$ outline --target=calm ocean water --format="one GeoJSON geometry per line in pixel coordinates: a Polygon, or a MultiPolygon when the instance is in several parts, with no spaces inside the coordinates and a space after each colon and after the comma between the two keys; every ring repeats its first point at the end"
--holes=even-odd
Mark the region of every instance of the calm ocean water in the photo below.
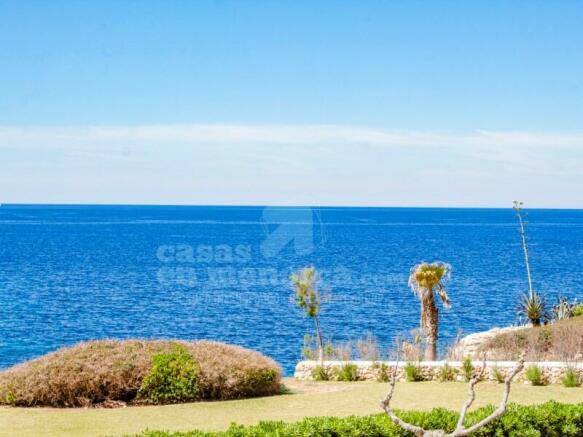
{"type": "MultiPolygon", "coordinates": [[[[459,328],[467,333],[516,322],[516,298],[527,286],[521,248],[515,217],[511,209],[315,208],[58,206],[5,206],[0,207],[0,367],[5,367],[82,340],[101,338],[160,338],[213,339],[242,345],[272,356],[290,373],[299,357],[304,334],[312,331],[312,324],[295,308],[288,280],[291,270],[313,263],[323,272],[322,292],[327,296],[321,319],[325,334],[337,340],[354,339],[371,331],[387,349],[395,336],[407,333],[419,325],[419,305],[407,286],[409,267],[420,261],[442,260],[451,263],[455,272],[448,289],[454,308],[441,314],[441,347],[451,341],[459,328]]],[[[577,282],[583,262],[583,210],[530,210],[527,220],[535,286],[552,300],[558,295],[583,298],[583,287],[577,282]]]]}

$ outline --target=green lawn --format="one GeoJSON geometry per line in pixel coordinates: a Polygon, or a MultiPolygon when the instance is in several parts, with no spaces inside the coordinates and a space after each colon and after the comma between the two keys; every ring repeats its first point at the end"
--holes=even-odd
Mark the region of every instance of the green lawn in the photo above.
{"type": "MultiPolygon", "coordinates": [[[[387,384],[373,383],[304,382],[287,379],[285,384],[292,390],[291,394],[274,397],[222,402],[211,402],[155,407],[131,407],[119,409],[44,409],[0,408],[0,436],[117,436],[130,433],[137,433],[146,429],[181,431],[197,429],[210,430],[223,430],[232,422],[243,424],[254,424],[262,420],[296,421],[308,416],[333,416],[362,415],[380,412],[379,401],[387,389],[387,384]]],[[[437,406],[458,410],[466,397],[467,387],[464,383],[419,382],[421,383],[398,383],[393,403],[395,408],[427,410],[437,406]]],[[[583,388],[568,389],[560,386],[534,387],[520,383],[514,385],[510,401],[526,404],[541,403],[551,399],[567,403],[583,403],[583,388]]],[[[503,386],[491,383],[484,383],[478,386],[476,406],[499,402],[503,386]]]]}

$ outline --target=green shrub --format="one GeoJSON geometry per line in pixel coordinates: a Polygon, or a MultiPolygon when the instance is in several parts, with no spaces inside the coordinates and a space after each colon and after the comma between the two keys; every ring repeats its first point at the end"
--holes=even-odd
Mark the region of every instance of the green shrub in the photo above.
{"type": "Polygon", "coordinates": [[[497,382],[500,383],[504,383],[505,381],[505,377],[498,367],[494,367],[492,370],[492,375],[497,382]]]}
{"type": "MultiPolygon", "coordinates": [[[[290,437],[337,437],[341,436],[362,437],[403,437],[411,435],[400,429],[384,414],[363,417],[353,416],[344,418],[328,417],[311,417],[295,423],[277,422],[262,422],[257,425],[250,426],[232,425],[227,431],[206,433],[197,431],[172,433],[156,431],[146,431],[138,437],[256,437],[267,436],[290,437]]],[[[574,437],[583,435],[583,405],[560,404],[552,401],[544,404],[532,406],[509,405],[507,412],[498,420],[483,428],[474,434],[477,437],[550,437],[569,436],[574,437]]],[[[448,432],[453,432],[459,414],[443,409],[435,409],[429,412],[404,411],[396,413],[405,421],[429,429],[442,429],[448,432]]],[[[491,414],[495,407],[489,406],[469,412],[465,423],[466,427],[474,424],[491,414]]]]}
{"type": "Polygon", "coordinates": [[[583,316],[583,303],[576,305],[573,309],[573,316],[575,317],[579,316],[583,316]]]}
{"type": "Polygon", "coordinates": [[[338,381],[344,381],[349,382],[354,381],[358,381],[359,377],[358,374],[358,368],[356,364],[350,363],[345,363],[339,368],[335,368],[335,376],[338,381]]]}
{"type": "Polygon", "coordinates": [[[544,382],[541,369],[536,365],[532,365],[526,369],[526,379],[534,386],[540,386],[544,385],[544,382]]]}
{"type": "Polygon", "coordinates": [[[385,363],[383,363],[375,362],[372,367],[375,371],[376,375],[376,381],[379,382],[389,382],[391,379],[391,370],[389,366],[385,363]]]}
{"type": "Polygon", "coordinates": [[[332,375],[330,371],[327,367],[322,365],[318,365],[311,370],[311,376],[313,380],[318,381],[328,381],[330,380],[332,375]]]}
{"type": "Polygon", "coordinates": [[[193,358],[183,346],[176,346],[175,352],[169,353],[165,353],[153,355],[152,360],[152,365],[149,372],[144,378],[138,394],[140,398],[147,399],[152,402],[159,404],[195,401],[200,395],[199,379],[200,371],[200,365],[195,362],[193,358]]]}
{"type": "Polygon", "coordinates": [[[422,369],[418,366],[412,363],[408,362],[405,366],[404,368],[406,379],[409,382],[417,382],[422,381],[424,380],[422,372],[422,369]]]}
{"type": "Polygon", "coordinates": [[[582,381],[578,373],[575,369],[571,368],[569,368],[565,374],[561,379],[562,385],[568,388],[573,388],[581,386],[582,381]]]}
{"type": "Polygon", "coordinates": [[[475,369],[473,365],[472,361],[470,357],[466,357],[463,361],[462,366],[462,371],[464,378],[465,381],[468,382],[471,380],[474,375],[474,371],[475,369]]]}
{"type": "Polygon", "coordinates": [[[456,376],[458,372],[457,369],[452,368],[449,364],[445,363],[445,365],[439,369],[436,375],[437,380],[440,382],[446,382],[455,381],[456,376]]]}
{"type": "Polygon", "coordinates": [[[12,405],[12,406],[16,405],[16,398],[15,394],[11,391],[7,391],[4,397],[4,400],[7,405],[12,405]]]}

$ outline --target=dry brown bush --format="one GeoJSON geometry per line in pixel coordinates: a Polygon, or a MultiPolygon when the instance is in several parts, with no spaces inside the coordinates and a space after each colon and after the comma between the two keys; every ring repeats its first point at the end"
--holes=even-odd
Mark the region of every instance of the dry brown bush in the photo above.
{"type": "Polygon", "coordinates": [[[333,346],[333,354],[334,359],[345,362],[353,360],[353,345],[351,341],[338,343],[333,346]]]}
{"type": "Polygon", "coordinates": [[[580,361],[583,356],[583,317],[576,317],[545,326],[522,329],[499,335],[486,343],[481,348],[481,352],[486,352],[489,360],[514,360],[522,351],[526,351],[526,361],[558,361],[567,362],[580,361]]]}
{"type": "Polygon", "coordinates": [[[104,340],[81,343],[69,348],[64,348],[0,372],[0,403],[22,406],[41,406],[70,407],[89,406],[113,401],[134,402],[143,379],[150,369],[152,355],[162,353],[171,353],[179,344],[185,347],[200,365],[199,381],[202,399],[232,399],[275,394],[281,392],[281,370],[275,361],[259,353],[236,346],[207,341],[186,342],[182,341],[104,340]]]}
{"type": "Polygon", "coordinates": [[[378,342],[375,336],[370,333],[369,332],[366,336],[358,340],[356,344],[357,349],[361,360],[377,362],[380,358],[380,352],[378,342]]]}

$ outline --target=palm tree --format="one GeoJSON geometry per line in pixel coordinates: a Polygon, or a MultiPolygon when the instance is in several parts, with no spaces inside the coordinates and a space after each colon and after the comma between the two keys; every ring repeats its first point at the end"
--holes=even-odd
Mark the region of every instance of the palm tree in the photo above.
{"type": "Polygon", "coordinates": [[[308,316],[313,319],[315,324],[318,354],[318,358],[321,363],[324,359],[324,349],[322,333],[318,317],[320,309],[320,297],[316,286],[318,278],[317,270],[313,267],[306,267],[293,274],[290,279],[295,290],[298,306],[304,310],[308,316]]]}
{"type": "Polygon", "coordinates": [[[423,262],[416,265],[411,269],[409,279],[409,286],[421,302],[421,327],[426,338],[425,359],[431,361],[435,361],[437,354],[438,326],[439,322],[438,310],[434,293],[434,289],[437,292],[445,308],[449,309],[451,305],[444,285],[451,277],[451,273],[452,269],[450,265],[442,262],[429,263],[423,262]]]}

